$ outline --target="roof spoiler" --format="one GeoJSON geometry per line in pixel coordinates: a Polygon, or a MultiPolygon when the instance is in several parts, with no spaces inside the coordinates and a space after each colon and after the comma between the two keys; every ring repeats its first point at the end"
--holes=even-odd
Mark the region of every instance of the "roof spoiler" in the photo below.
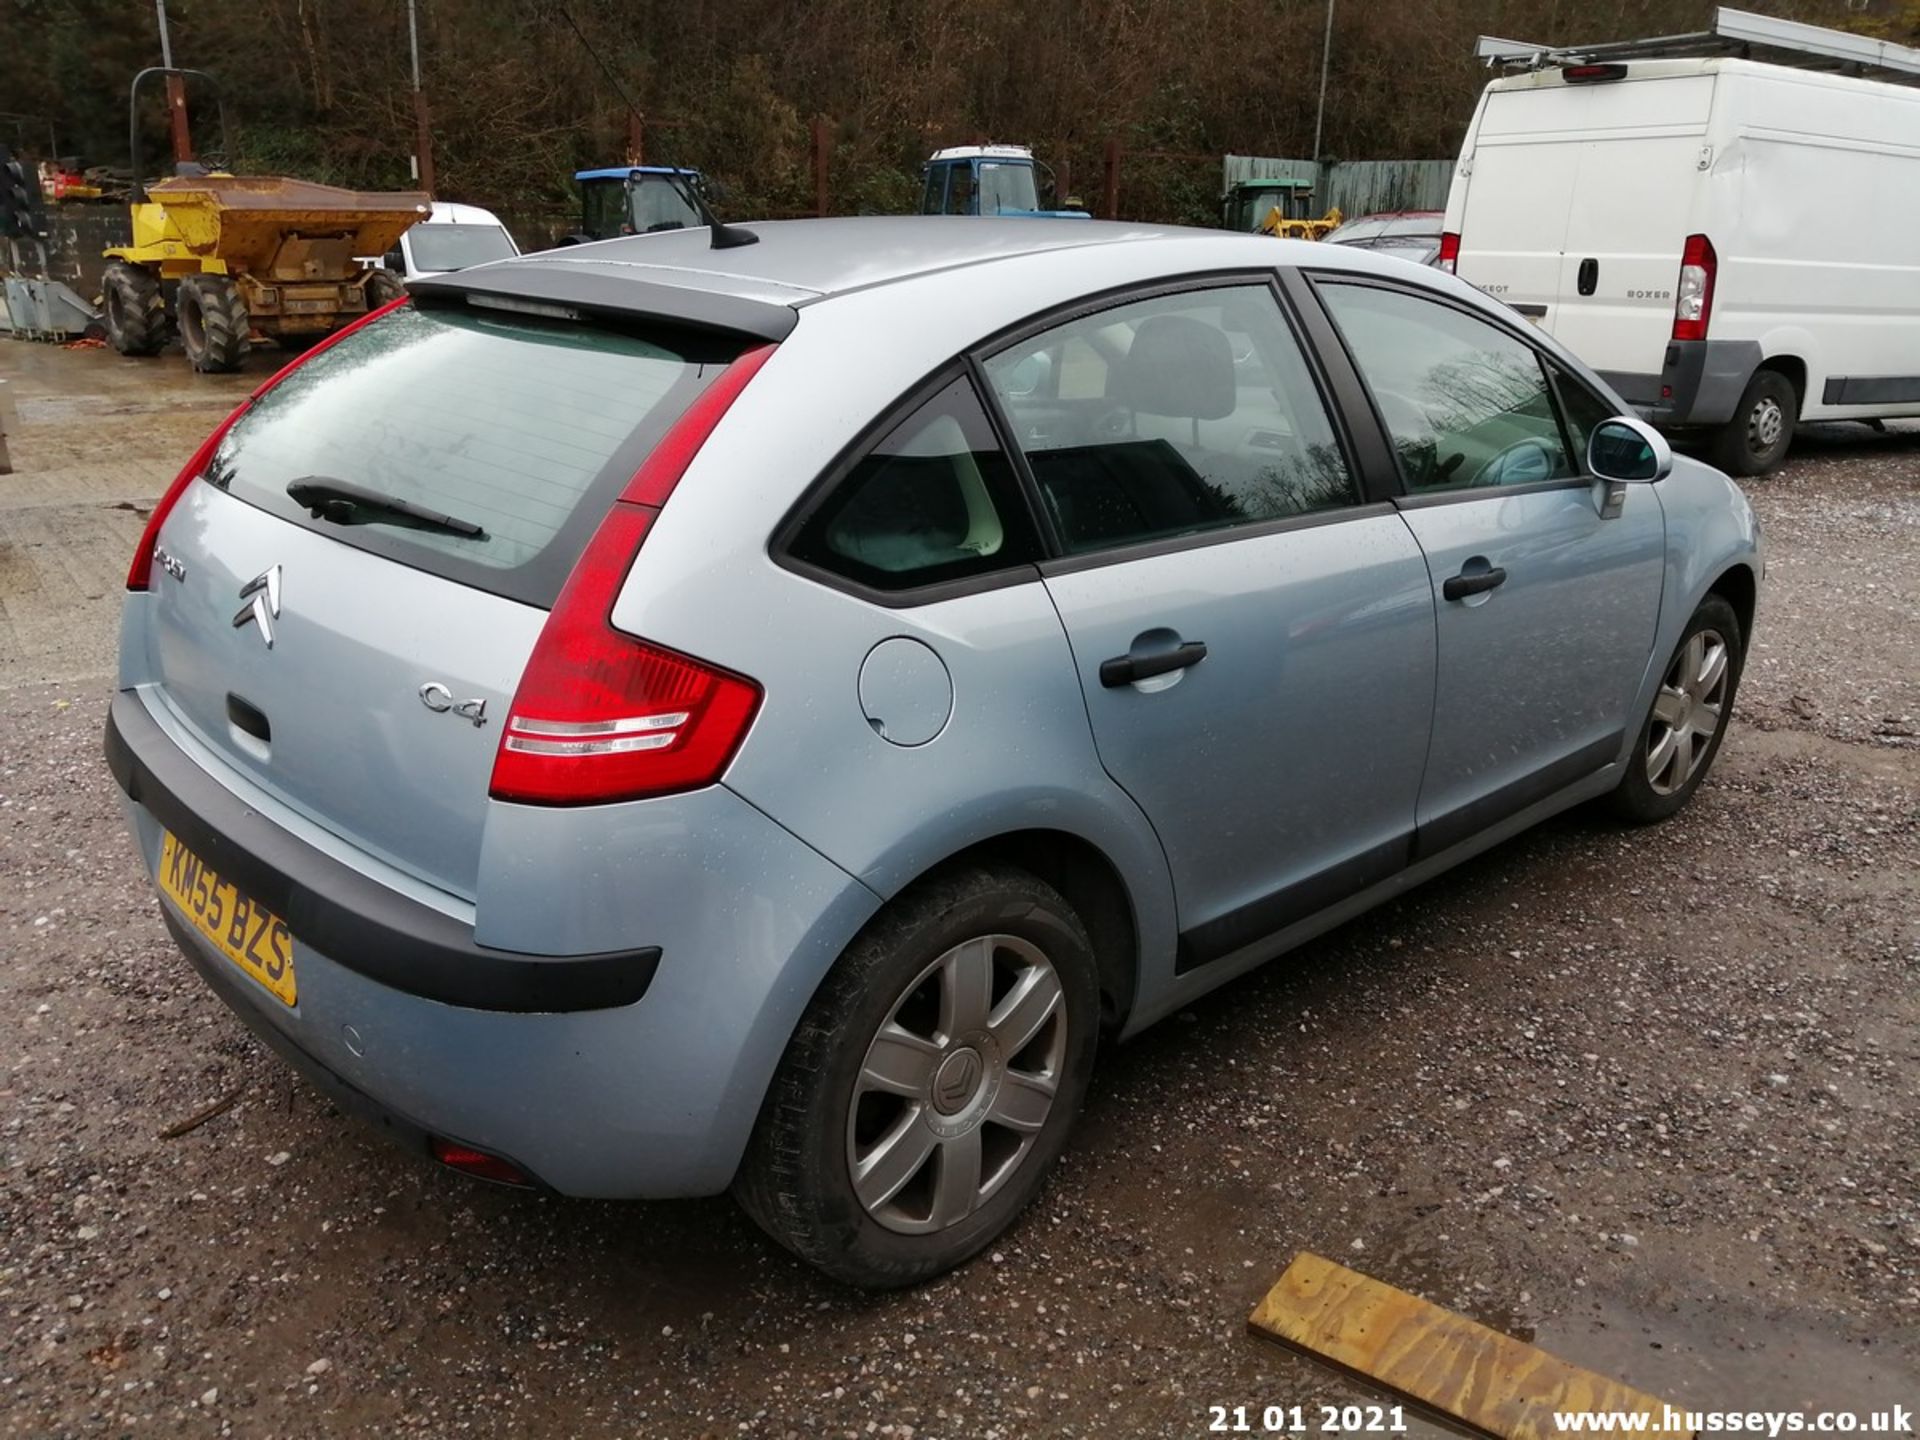
{"type": "Polygon", "coordinates": [[[639,316],[698,329],[748,336],[777,343],[787,337],[797,325],[797,312],[788,305],[707,290],[678,286],[618,273],[601,264],[535,255],[412,280],[407,288],[416,301],[432,306],[465,306],[558,318],[576,318],[583,313],[629,318],[639,316]]]}

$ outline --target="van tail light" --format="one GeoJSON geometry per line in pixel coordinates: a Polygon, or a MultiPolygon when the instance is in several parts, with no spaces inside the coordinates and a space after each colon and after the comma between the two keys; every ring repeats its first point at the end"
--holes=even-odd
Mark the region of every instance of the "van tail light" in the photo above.
{"type": "Polygon", "coordinates": [[[236,407],[198,448],[155,505],[130,565],[125,587],[130,591],[149,590],[154,553],[162,526],[188,486],[205,471],[229,430],[247,409],[294,370],[352,332],[409,302],[404,296],[370,312],[328,336],[270,376],[236,407]]]}
{"type": "Polygon", "coordinates": [[[1693,341],[1706,339],[1710,321],[1718,258],[1706,235],[1689,235],[1685,241],[1676,294],[1672,339],[1678,341],[1693,341]]]}
{"type": "Polygon", "coordinates": [[[1441,237],[1439,252],[1436,258],[1436,268],[1448,274],[1456,274],[1460,247],[1461,237],[1458,232],[1444,232],[1441,237]]]}
{"type": "Polygon", "coordinates": [[[756,715],[763,691],[749,679],[613,629],[609,615],[657,512],[707,437],[774,348],[770,345],[741,355],[676,421],[589,541],[550,612],[518,685],[501,737],[488,793],[497,800],[559,806],[608,803],[701,788],[719,781],[756,715]]]}

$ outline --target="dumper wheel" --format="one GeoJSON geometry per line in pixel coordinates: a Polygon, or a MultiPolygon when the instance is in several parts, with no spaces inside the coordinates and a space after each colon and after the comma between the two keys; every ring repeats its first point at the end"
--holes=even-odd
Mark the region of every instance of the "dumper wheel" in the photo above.
{"type": "Polygon", "coordinates": [[[156,354],[168,341],[170,329],[159,278],[145,268],[117,260],[106,267],[103,278],[103,303],[109,340],[116,351],[125,356],[144,356],[156,354]]]}
{"type": "Polygon", "coordinates": [[[366,297],[368,309],[373,310],[405,297],[408,293],[404,282],[400,276],[388,270],[378,269],[371,271],[366,286],[366,297]]]}
{"type": "Polygon", "coordinates": [[[194,370],[205,373],[226,373],[238,369],[249,350],[250,318],[235,282],[229,276],[202,274],[183,278],[177,289],[175,307],[183,345],[194,370]]]}

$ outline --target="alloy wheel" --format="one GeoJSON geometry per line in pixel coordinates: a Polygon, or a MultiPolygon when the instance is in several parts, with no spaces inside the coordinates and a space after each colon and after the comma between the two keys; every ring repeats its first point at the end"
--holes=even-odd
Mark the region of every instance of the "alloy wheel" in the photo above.
{"type": "Polygon", "coordinates": [[[1654,701],[1646,754],[1647,777],[1655,795],[1671,795],[1684,787],[1700,768],[1723,721],[1731,677],[1729,645],[1721,632],[1707,627],[1689,637],[1672,661],[1654,701]]]}
{"type": "Polygon", "coordinates": [[[901,995],[872,1039],[856,1079],[847,1120],[847,1158],[854,1191],[864,1209],[881,1226],[905,1234],[933,1234],[963,1221],[994,1195],[1022,1165],[1052,1111],[1067,1053],[1068,1030],[1064,991],[1058,973],[1041,948],[1017,936],[994,934],[969,939],[938,956],[901,995]]]}

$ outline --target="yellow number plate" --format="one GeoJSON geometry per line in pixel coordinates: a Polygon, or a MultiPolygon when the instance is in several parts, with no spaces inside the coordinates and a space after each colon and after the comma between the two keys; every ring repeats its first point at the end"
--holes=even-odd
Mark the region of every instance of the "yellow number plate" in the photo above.
{"type": "Polygon", "coordinates": [[[224,880],[169,832],[164,830],[158,884],[198,930],[208,938],[225,956],[288,1007],[294,1007],[297,997],[291,938],[287,925],[270,911],[239,893],[233,884],[224,880]]]}

